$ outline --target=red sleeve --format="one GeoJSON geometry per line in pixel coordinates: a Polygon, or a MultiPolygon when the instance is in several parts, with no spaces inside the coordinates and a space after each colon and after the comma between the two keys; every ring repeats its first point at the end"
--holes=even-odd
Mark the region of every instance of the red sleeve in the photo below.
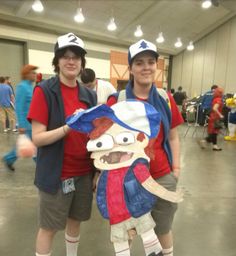
{"type": "Polygon", "coordinates": [[[218,104],[221,105],[222,101],[222,99],[218,97],[217,97],[215,98],[214,98],[212,102],[212,106],[214,106],[214,104],[218,104]]]}
{"type": "Polygon", "coordinates": [[[29,112],[27,118],[30,123],[33,119],[34,120],[43,124],[47,126],[48,124],[48,108],[45,96],[43,91],[42,88],[38,87],[36,87],[34,91],[34,92],[30,106],[29,112]]]}
{"type": "Polygon", "coordinates": [[[175,128],[176,127],[184,122],[183,118],[178,108],[172,95],[168,93],[169,98],[171,106],[172,118],[171,128],[175,128]]]}
{"type": "Polygon", "coordinates": [[[109,106],[111,106],[115,104],[116,102],[117,104],[117,100],[115,96],[110,96],[108,99],[106,104],[109,106]]]}
{"type": "Polygon", "coordinates": [[[133,171],[135,176],[140,183],[143,183],[144,182],[151,176],[149,171],[146,165],[139,163],[134,167],[134,170],[133,171]]]}

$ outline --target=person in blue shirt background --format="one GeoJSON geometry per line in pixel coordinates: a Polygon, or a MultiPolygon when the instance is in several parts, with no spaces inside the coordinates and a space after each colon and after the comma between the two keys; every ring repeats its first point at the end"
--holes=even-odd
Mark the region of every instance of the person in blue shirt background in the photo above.
{"type": "MultiPolygon", "coordinates": [[[[27,116],[29,109],[32,97],[33,91],[33,82],[35,81],[36,77],[36,70],[38,67],[32,65],[26,64],[28,65],[23,66],[21,72],[21,76],[22,80],[16,87],[15,107],[18,124],[18,132],[21,134],[25,134],[30,138],[32,138],[32,134],[31,125],[27,120],[27,116]]],[[[14,171],[15,169],[13,165],[16,160],[17,160],[16,148],[15,146],[12,150],[3,157],[3,161],[8,170],[14,171]]]]}
{"type": "Polygon", "coordinates": [[[11,126],[12,130],[12,131],[16,131],[15,128],[15,124],[16,120],[15,116],[15,112],[12,106],[14,103],[14,93],[11,87],[7,84],[6,79],[5,77],[0,77],[0,118],[2,125],[4,133],[5,133],[8,131],[7,127],[6,120],[8,120],[8,126],[11,126]]]}

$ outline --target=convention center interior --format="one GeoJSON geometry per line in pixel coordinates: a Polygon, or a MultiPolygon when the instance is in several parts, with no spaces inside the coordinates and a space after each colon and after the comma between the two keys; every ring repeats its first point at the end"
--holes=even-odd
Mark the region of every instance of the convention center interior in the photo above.
{"type": "Polygon", "coordinates": [[[236,256],[236,169],[234,159],[236,155],[236,0],[0,0],[0,238],[0,256],[223,256],[236,256]]]}

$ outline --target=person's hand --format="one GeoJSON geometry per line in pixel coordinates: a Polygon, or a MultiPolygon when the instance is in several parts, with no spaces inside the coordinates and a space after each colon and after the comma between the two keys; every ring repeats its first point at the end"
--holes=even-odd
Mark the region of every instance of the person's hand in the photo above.
{"type": "Polygon", "coordinates": [[[176,178],[178,181],[180,174],[180,168],[176,168],[174,169],[173,170],[173,174],[176,178]]]}
{"type": "Polygon", "coordinates": [[[95,174],[93,180],[93,190],[95,193],[97,189],[97,185],[100,174],[100,172],[95,172],[95,174]]]}
{"type": "Polygon", "coordinates": [[[74,115],[85,110],[86,109],[81,108],[80,109],[76,109],[74,113],[72,114],[74,115]]]}
{"type": "Polygon", "coordinates": [[[25,132],[25,128],[18,128],[18,132],[21,134],[24,134],[25,132]]]}

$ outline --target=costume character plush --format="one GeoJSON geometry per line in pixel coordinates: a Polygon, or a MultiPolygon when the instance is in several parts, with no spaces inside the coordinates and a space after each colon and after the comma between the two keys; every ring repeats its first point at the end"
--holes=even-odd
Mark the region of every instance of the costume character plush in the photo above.
{"type": "Polygon", "coordinates": [[[229,97],[226,101],[226,106],[231,109],[230,114],[229,112],[228,125],[229,135],[224,137],[225,140],[230,141],[236,141],[236,94],[234,94],[234,97],[230,98],[229,97]]]}
{"type": "Polygon", "coordinates": [[[106,105],[102,105],[86,110],[68,118],[67,123],[71,128],[81,132],[89,133],[90,139],[87,145],[88,151],[92,152],[91,156],[94,160],[94,164],[97,169],[101,170],[101,174],[97,186],[97,204],[101,214],[104,218],[109,219],[111,227],[111,241],[113,242],[116,256],[130,256],[129,242],[135,234],[140,235],[143,241],[145,251],[145,255],[153,256],[157,255],[159,256],[163,255],[160,243],[154,231],[155,223],[152,218],[150,212],[158,197],[177,203],[182,201],[183,196],[181,191],[173,192],[167,190],[156,182],[151,176],[149,170],[149,161],[152,156],[152,145],[158,133],[160,125],[160,115],[153,106],[144,102],[133,100],[129,100],[119,102],[110,107],[106,105]]]}

